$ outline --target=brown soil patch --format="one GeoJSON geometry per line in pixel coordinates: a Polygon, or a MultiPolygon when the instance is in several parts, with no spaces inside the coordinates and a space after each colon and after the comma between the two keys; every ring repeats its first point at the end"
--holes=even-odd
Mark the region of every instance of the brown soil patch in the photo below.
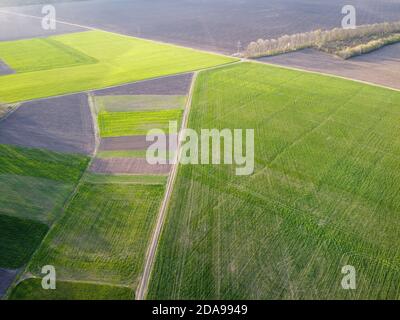
{"type": "Polygon", "coordinates": [[[89,170],[94,173],[115,174],[169,174],[172,165],[162,165],[158,164],[154,165],[148,163],[146,159],[138,158],[110,158],[108,159],[95,159],[92,164],[89,170]]]}

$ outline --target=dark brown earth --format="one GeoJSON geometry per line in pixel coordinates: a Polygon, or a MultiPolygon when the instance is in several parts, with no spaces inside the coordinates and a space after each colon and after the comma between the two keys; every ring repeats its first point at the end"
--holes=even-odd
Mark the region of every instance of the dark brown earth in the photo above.
{"type": "MultiPolygon", "coordinates": [[[[146,141],[146,136],[142,135],[140,136],[126,136],[118,137],[102,138],[99,147],[99,151],[107,151],[128,150],[145,150],[155,142],[146,141]]],[[[167,136],[167,142],[169,145],[170,136],[167,136]]],[[[174,136],[176,140],[176,135],[174,135],[174,136]]]]}
{"type": "Polygon", "coordinates": [[[100,159],[96,158],[92,163],[89,169],[89,171],[96,173],[113,174],[169,174],[172,165],[163,165],[157,164],[153,165],[148,163],[146,159],[134,158],[118,158],[100,159]]]}
{"type": "Polygon", "coordinates": [[[347,60],[343,60],[337,57],[312,49],[307,49],[296,52],[270,57],[258,59],[259,61],[320,72],[346,77],[358,80],[365,81],[398,89],[400,89],[400,44],[395,44],[383,48],[374,52],[360,56],[347,60]]]}
{"type": "Polygon", "coordinates": [[[56,30],[44,30],[41,25],[41,20],[33,18],[17,16],[3,13],[1,11],[6,10],[12,10],[5,8],[0,8],[0,34],[0,41],[7,41],[30,38],[37,37],[45,37],[53,35],[60,34],[75,32],[85,31],[87,29],[80,28],[58,23],[56,26],[56,30]]]}
{"type": "Polygon", "coordinates": [[[93,92],[94,94],[99,96],[110,95],[137,95],[141,94],[146,95],[146,94],[157,95],[186,95],[189,90],[193,74],[191,73],[161,78],[152,80],[148,80],[134,83],[106,89],[98,90],[93,92]]]}
{"type": "Polygon", "coordinates": [[[0,268],[0,298],[4,295],[6,291],[13,281],[17,273],[17,271],[15,270],[9,270],[0,268]]]}
{"type": "Polygon", "coordinates": [[[25,103],[6,118],[0,122],[0,144],[10,144],[28,147],[41,148],[62,152],[89,154],[93,153],[95,144],[93,124],[86,94],[76,94],[67,96],[40,100],[25,103]]]}
{"type": "MultiPolygon", "coordinates": [[[[327,28],[340,27],[342,18],[341,8],[350,2],[345,0],[210,0],[112,0],[97,0],[81,2],[63,3],[55,5],[59,19],[121,33],[194,47],[229,53],[236,53],[238,41],[244,46],[250,42],[262,38],[272,38],[287,34],[309,31],[320,28],[327,28]]],[[[356,6],[358,24],[399,20],[400,0],[352,0],[350,4],[356,6]]],[[[41,15],[41,5],[32,7],[16,8],[12,10],[38,15],[41,15]]]]}
{"type": "Polygon", "coordinates": [[[12,74],[16,72],[12,69],[0,59],[0,75],[3,75],[12,74]]]}

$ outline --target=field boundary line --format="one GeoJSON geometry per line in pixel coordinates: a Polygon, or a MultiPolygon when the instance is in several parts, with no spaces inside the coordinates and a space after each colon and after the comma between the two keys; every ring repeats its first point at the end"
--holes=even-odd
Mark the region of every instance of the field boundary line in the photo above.
{"type": "Polygon", "coordinates": [[[100,143],[101,138],[100,136],[100,132],[97,121],[97,114],[96,109],[97,111],[96,105],[95,98],[92,92],[88,92],[87,96],[88,100],[88,104],[90,111],[93,125],[95,144],[92,156],[95,157],[96,153],[97,154],[100,143]]]}
{"type": "Polygon", "coordinates": [[[168,180],[163,200],[159,212],[157,220],[150,243],[147,250],[145,264],[141,279],[135,295],[135,300],[144,300],[147,294],[149,283],[153,269],[155,259],[163,226],[169,206],[169,202],[171,198],[175,183],[179,166],[179,162],[181,155],[181,139],[188,123],[188,120],[191,107],[193,94],[198,72],[195,72],[193,76],[184,114],[182,118],[182,124],[178,139],[178,146],[175,158],[175,162],[171,170],[168,180]]]}

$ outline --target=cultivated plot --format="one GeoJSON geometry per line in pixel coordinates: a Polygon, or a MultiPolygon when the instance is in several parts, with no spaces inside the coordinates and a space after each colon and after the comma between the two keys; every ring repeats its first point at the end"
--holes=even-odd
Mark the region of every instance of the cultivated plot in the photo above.
{"type": "Polygon", "coordinates": [[[196,130],[203,128],[253,128],[255,132],[255,172],[249,176],[235,176],[235,166],[223,165],[186,165],[180,167],[157,257],[151,280],[148,298],[171,299],[318,299],[330,298],[398,299],[400,249],[398,214],[400,210],[400,161],[399,123],[400,117],[400,96],[398,92],[335,78],[256,64],[245,63],[216,70],[199,73],[188,126],[196,130]],[[357,290],[343,290],[341,268],[346,265],[355,266],[357,273],[357,290]]]}
{"type": "MultiPolygon", "coordinates": [[[[0,102],[7,103],[101,88],[125,83],[187,72],[233,62],[235,59],[194,50],[100,31],[88,31],[84,32],[50,37],[46,39],[45,43],[50,42],[53,49],[49,58],[43,61],[41,54],[43,40],[32,39],[23,41],[25,50],[18,53],[18,68],[22,73],[0,76],[0,102]],[[39,68],[34,72],[22,72],[32,68],[39,68]],[[37,66],[31,64],[32,60],[41,61],[37,66]],[[71,58],[76,62],[71,66],[71,58]],[[60,77],[60,68],[62,68],[62,77],[60,77]]],[[[0,59],[8,56],[8,52],[15,51],[20,42],[16,41],[1,43],[0,59]]],[[[8,58],[12,62],[13,58],[8,58]]]]}
{"type": "MultiPolygon", "coordinates": [[[[96,157],[90,168],[91,172],[109,174],[164,175],[169,173],[171,166],[167,164],[150,164],[147,158],[146,149],[155,142],[147,139],[146,135],[152,129],[164,130],[168,146],[177,136],[178,127],[186,104],[186,95],[145,94],[129,95],[98,95],[93,98],[95,108],[98,113],[98,123],[101,139],[96,157]],[[170,122],[176,122],[175,132],[170,132],[170,122]]],[[[172,158],[174,151],[160,150],[158,156],[163,159],[172,158]]],[[[169,79],[164,79],[163,84],[167,85],[175,81],[174,76],[169,79]]]]}
{"type": "MultiPolygon", "coordinates": [[[[146,141],[146,136],[139,135],[137,136],[126,136],[118,137],[102,138],[99,146],[99,150],[97,153],[97,157],[109,157],[113,155],[117,156],[132,157],[146,157],[146,151],[153,142],[151,141],[146,141]]],[[[172,143],[172,139],[177,140],[177,134],[173,134],[171,135],[166,135],[166,142],[167,146],[170,146],[171,151],[174,151],[174,147],[172,143]]]]}
{"type": "Polygon", "coordinates": [[[47,70],[68,67],[97,63],[97,60],[60,42],[50,38],[33,38],[35,39],[22,40],[7,42],[0,42],[0,52],[2,60],[16,72],[20,73],[47,70]],[[27,56],[27,51],[29,52],[29,56],[27,56]]]}
{"type": "MultiPolygon", "coordinates": [[[[125,34],[185,45],[191,47],[197,47],[231,53],[237,52],[239,40],[243,47],[252,41],[262,38],[273,38],[288,34],[326,28],[341,27],[341,9],[345,3],[341,0],[322,1],[318,0],[219,0],[185,1],[181,0],[157,1],[140,0],[132,1],[119,0],[109,1],[99,0],[56,4],[59,19],[65,20],[125,34]]],[[[357,8],[357,24],[364,24],[394,20],[399,20],[400,2],[393,0],[354,0],[350,3],[357,8]]],[[[24,12],[41,16],[41,6],[23,8],[17,8],[12,11],[24,12]]]]}
{"type": "Polygon", "coordinates": [[[270,57],[261,58],[259,61],[269,63],[292,67],[331,74],[369,82],[398,89],[400,89],[400,44],[394,44],[380,49],[371,53],[345,60],[311,49],[307,49],[296,52],[270,57]]]}
{"type": "Polygon", "coordinates": [[[27,263],[32,254],[38,246],[48,230],[48,226],[44,224],[35,221],[2,215],[0,215],[0,265],[2,268],[13,269],[21,268],[26,263],[27,263]]]}
{"type": "Polygon", "coordinates": [[[100,133],[101,137],[110,137],[136,135],[146,135],[150,129],[156,128],[163,130],[168,134],[169,132],[169,125],[170,121],[180,121],[183,111],[182,109],[165,109],[167,110],[149,111],[121,112],[101,112],[98,118],[100,133]]]}
{"type": "Polygon", "coordinates": [[[96,96],[128,95],[186,95],[189,90],[192,79],[193,73],[187,73],[179,75],[164,77],[156,79],[147,80],[133,83],[105,89],[97,90],[93,92],[96,96]]]}
{"type": "Polygon", "coordinates": [[[20,107],[1,123],[0,128],[0,143],[20,146],[40,148],[61,152],[88,154],[94,153],[95,137],[92,118],[88,104],[87,94],[82,94],[47,99],[23,103],[20,107]]]}
{"type": "Polygon", "coordinates": [[[114,157],[110,158],[98,158],[93,161],[89,169],[90,171],[95,173],[118,174],[138,174],[161,175],[167,175],[171,169],[171,165],[167,164],[150,164],[146,158],[131,158],[114,157]]]}
{"type": "Polygon", "coordinates": [[[23,268],[39,245],[55,219],[61,215],[63,206],[86,167],[88,163],[88,157],[56,153],[44,150],[24,148],[6,145],[0,145],[0,267],[9,270],[0,272],[1,294],[3,294],[15,276],[17,271],[9,271],[23,268]]]}
{"type": "MultiPolygon", "coordinates": [[[[142,185],[125,183],[117,183],[111,178],[112,183],[108,183],[108,178],[102,181],[98,179],[95,183],[85,182],[80,186],[78,191],[68,206],[66,213],[51,231],[29,264],[28,271],[35,275],[40,275],[41,267],[44,263],[54,265],[57,271],[57,276],[60,281],[88,282],[96,284],[130,288],[130,295],[132,296],[138,282],[143,266],[143,261],[149,238],[164,190],[164,185],[142,185]]],[[[85,291],[80,289],[78,284],[78,288],[74,289],[74,296],[69,297],[69,288],[65,293],[59,287],[54,295],[72,298],[76,295],[80,298],[92,298],[92,294],[86,295],[85,291]]],[[[111,289],[107,298],[122,298],[118,288],[111,289]]],[[[26,285],[19,291],[29,290],[30,286],[26,285]]],[[[17,294],[24,296],[29,294],[22,292],[17,294]]],[[[122,297],[127,299],[127,294],[122,297]]]]}
{"type": "Polygon", "coordinates": [[[74,186],[73,182],[68,183],[42,178],[9,174],[0,174],[0,214],[27,219],[34,220],[49,225],[58,217],[65,200],[73,190],[74,186]]]}

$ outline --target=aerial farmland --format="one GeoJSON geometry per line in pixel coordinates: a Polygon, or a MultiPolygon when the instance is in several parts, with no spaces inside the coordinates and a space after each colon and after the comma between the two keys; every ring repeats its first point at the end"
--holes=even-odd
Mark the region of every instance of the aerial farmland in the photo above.
{"type": "Polygon", "coordinates": [[[182,0],[161,1],[93,0],[0,0],[0,300],[198,300],[400,300],[400,0],[356,1],[349,7],[340,1],[182,0]]]}

